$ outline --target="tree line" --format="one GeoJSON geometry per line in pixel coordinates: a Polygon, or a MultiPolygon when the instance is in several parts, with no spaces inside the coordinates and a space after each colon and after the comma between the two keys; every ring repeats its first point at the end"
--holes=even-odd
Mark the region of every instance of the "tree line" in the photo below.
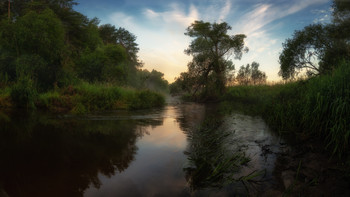
{"type": "Polygon", "coordinates": [[[94,83],[108,83],[120,86],[130,86],[138,88],[150,88],[156,90],[167,90],[168,82],[163,78],[164,74],[155,70],[151,71],[141,69],[143,64],[138,56],[139,48],[136,42],[136,36],[124,28],[108,24],[101,24],[98,18],[90,18],[74,10],[73,6],[77,4],[74,0],[0,0],[0,85],[9,84],[15,84],[21,81],[30,84],[40,92],[44,92],[57,87],[62,87],[83,81],[94,83]]]}

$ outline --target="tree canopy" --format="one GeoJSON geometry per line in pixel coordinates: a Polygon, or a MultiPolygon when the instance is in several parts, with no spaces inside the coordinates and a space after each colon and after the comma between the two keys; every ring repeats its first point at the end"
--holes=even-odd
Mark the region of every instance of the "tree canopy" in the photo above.
{"type": "Polygon", "coordinates": [[[262,84],[266,83],[267,76],[266,76],[265,72],[260,71],[259,68],[260,64],[256,62],[251,63],[253,64],[248,64],[245,66],[241,66],[237,74],[236,79],[237,83],[241,85],[253,85],[262,84]]]}
{"type": "Polygon", "coordinates": [[[84,15],[74,10],[73,6],[77,4],[74,0],[14,0],[8,1],[0,0],[0,76],[6,76],[6,81],[12,84],[17,83],[21,86],[28,84],[40,92],[50,90],[56,86],[61,87],[69,85],[78,81],[101,82],[122,86],[132,86],[138,88],[148,88],[166,90],[168,85],[163,74],[155,70],[151,72],[140,69],[142,64],[138,57],[139,48],[136,42],[136,36],[124,28],[108,24],[100,24],[99,19],[95,18],[90,19],[84,15]],[[144,76],[148,76],[147,84],[143,84],[144,76]],[[11,6],[7,7],[9,2],[11,6]],[[7,16],[10,11],[10,17],[7,16]]]}
{"type": "Polygon", "coordinates": [[[185,50],[185,54],[193,56],[192,62],[188,63],[188,74],[187,78],[191,78],[193,81],[193,91],[194,95],[198,91],[202,91],[202,93],[208,96],[216,96],[223,93],[227,81],[227,77],[234,68],[232,61],[228,59],[233,55],[235,59],[240,59],[243,53],[248,51],[247,47],[244,46],[244,39],[247,37],[243,34],[233,35],[228,35],[228,30],[232,29],[226,22],[220,23],[212,23],[200,21],[196,21],[188,27],[185,34],[193,38],[189,47],[185,50]]]}
{"type": "Polygon", "coordinates": [[[328,73],[338,66],[340,61],[346,60],[350,60],[350,37],[348,33],[350,30],[350,1],[333,0],[333,6],[334,10],[332,23],[328,24],[314,24],[306,26],[305,28],[294,32],[293,37],[286,40],[283,44],[283,50],[279,57],[280,67],[279,75],[284,79],[293,79],[299,72],[304,71],[310,76],[328,73]]]}

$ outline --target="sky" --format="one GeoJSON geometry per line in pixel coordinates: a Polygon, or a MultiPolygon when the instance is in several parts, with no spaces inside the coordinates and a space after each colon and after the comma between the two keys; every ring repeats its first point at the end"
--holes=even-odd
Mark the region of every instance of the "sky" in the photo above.
{"type": "Polygon", "coordinates": [[[77,0],[78,5],[73,8],[90,18],[98,17],[102,24],[111,24],[117,27],[125,28],[137,37],[136,42],[139,46],[139,58],[144,64],[143,68],[150,70],[154,69],[164,73],[164,78],[171,83],[182,72],[187,71],[187,64],[191,61],[192,57],[185,54],[184,50],[190,45],[191,38],[185,35],[186,29],[196,20],[202,20],[206,22],[217,23],[226,22],[233,28],[227,34],[246,34],[245,44],[249,48],[249,52],[243,55],[241,60],[232,59],[237,71],[240,66],[256,61],[260,64],[260,70],[266,72],[268,81],[276,82],[282,79],[278,76],[279,67],[278,58],[282,50],[282,44],[287,38],[291,38],[295,30],[300,30],[309,24],[318,23],[328,23],[331,19],[331,8],[332,0],[151,0],[77,0]]]}

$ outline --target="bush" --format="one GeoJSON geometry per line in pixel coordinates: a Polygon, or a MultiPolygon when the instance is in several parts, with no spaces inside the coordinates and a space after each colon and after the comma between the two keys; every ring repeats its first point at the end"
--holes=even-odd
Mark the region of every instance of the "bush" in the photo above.
{"type": "Polygon", "coordinates": [[[155,107],[160,107],[164,105],[165,104],[165,100],[163,96],[161,94],[149,91],[150,90],[143,90],[145,91],[137,92],[136,92],[134,97],[132,98],[130,106],[131,109],[145,109],[155,107]]]}
{"type": "Polygon", "coordinates": [[[38,95],[32,79],[28,76],[20,76],[17,81],[12,87],[10,91],[10,96],[12,100],[17,106],[22,107],[31,108],[35,108],[34,102],[38,95]]]}
{"type": "Polygon", "coordinates": [[[109,110],[114,108],[114,106],[115,102],[121,98],[121,92],[119,87],[103,85],[101,85],[84,83],[76,87],[77,91],[77,94],[80,95],[80,101],[89,111],[92,110],[109,110]]]}

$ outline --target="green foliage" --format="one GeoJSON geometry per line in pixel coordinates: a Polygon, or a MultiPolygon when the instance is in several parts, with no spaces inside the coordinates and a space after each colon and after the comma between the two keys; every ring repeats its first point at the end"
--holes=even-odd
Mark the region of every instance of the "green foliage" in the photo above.
{"type": "Polygon", "coordinates": [[[109,44],[105,46],[92,51],[87,48],[82,54],[76,65],[76,69],[78,76],[90,82],[99,81],[117,82],[120,84],[125,84],[128,76],[127,66],[126,61],[127,61],[126,57],[127,57],[125,49],[119,45],[109,44]]]}
{"type": "Polygon", "coordinates": [[[106,44],[115,44],[117,39],[116,38],[116,31],[117,31],[114,25],[108,24],[104,24],[99,26],[99,34],[105,45],[106,44]]]}
{"type": "Polygon", "coordinates": [[[89,82],[100,81],[102,80],[102,71],[106,57],[102,49],[99,48],[92,52],[90,51],[92,50],[87,49],[83,52],[82,53],[78,61],[76,62],[75,69],[79,77],[82,79],[89,81],[89,82]]]}
{"type": "Polygon", "coordinates": [[[11,99],[15,104],[16,106],[20,107],[31,108],[35,108],[34,102],[37,97],[37,94],[34,82],[30,77],[25,75],[21,75],[18,79],[16,83],[11,87],[10,94],[11,99]]]}
{"type": "Polygon", "coordinates": [[[326,76],[316,80],[312,80],[309,82],[307,91],[305,96],[306,104],[303,120],[304,126],[307,130],[312,128],[314,133],[326,137],[327,147],[332,149],[333,154],[338,154],[340,155],[345,151],[349,149],[350,125],[350,85],[349,81],[350,75],[350,68],[349,63],[343,63],[332,75],[326,76]]]}
{"type": "Polygon", "coordinates": [[[300,31],[295,31],[292,39],[287,39],[283,45],[283,50],[279,57],[279,61],[281,65],[279,75],[284,79],[294,78],[301,70],[306,69],[309,76],[315,75],[321,73],[328,68],[322,68],[318,61],[321,61],[324,56],[328,46],[330,46],[330,41],[328,38],[327,31],[325,27],[319,24],[316,25],[310,25],[306,27],[300,31]]]}
{"type": "Polygon", "coordinates": [[[241,85],[246,85],[250,84],[254,85],[258,84],[262,84],[266,83],[266,79],[267,77],[265,73],[259,70],[259,63],[255,62],[254,62],[250,65],[250,64],[245,65],[247,66],[241,66],[238,72],[236,77],[236,81],[241,85]]]}
{"type": "Polygon", "coordinates": [[[194,73],[185,72],[181,72],[179,77],[176,78],[175,82],[173,82],[170,86],[170,92],[171,94],[175,94],[188,93],[193,91],[192,89],[195,87],[196,83],[196,78],[197,77],[190,75],[194,73]]]}
{"type": "Polygon", "coordinates": [[[85,82],[78,85],[56,90],[41,94],[36,102],[37,108],[44,108],[54,112],[70,112],[74,114],[80,114],[93,111],[125,109],[129,109],[133,110],[138,109],[145,109],[164,106],[165,101],[164,96],[160,94],[146,90],[142,91],[137,91],[132,89],[122,88],[105,84],[90,84],[85,82]]]}
{"type": "Polygon", "coordinates": [[[158,71],[154,70],[154,69],[150,72],[146,69],[142,70],[138,70],[136,74],[136,83],[134,83],[134,86],[138,88],[152,90],[152,91],[161,92],[165,93],[168,92],[168,80],[167,82],[164,78],[164,74],[158,71]]]}
{"type": "Polygon", "coordinates": [[[84,83],[76,87],[77,94],[80,95],[80,102],[85,106],[87,110],[91,111],[102,110],[109,110],[114,109],[114,107],[115,101],[119,100],[121,97],[121,91],[119,87],[108,86],[100,85],[93,85],[86,83],[84,83]]]}
{"type": "Polygon", "coordinates": [[[145,91],[136,92],[134,96],[132,97],[131,98],[130,108],[133,109],[146,109],[156,107],[162,107],[165,103],[164,95],[163,97],[161,94],[152,92],[148,90],[143,90],[145,91]]]}
{"type": "MultiPolygon", "coordinates": [[[[100,21],[96,18],[90,19],[78,12],[73,10],[74,0],[48,0],[42,1],[20,0],[11,0],[11,18],[7,18],[7,3],[0,2],[0,86],[11,90],[11,97],[18,106],[32,106],[36,105],[40,108],[45,108],[55,112],[72,111],[72,113],[83,113],[88,111],[127,108],[145,108],[158,105],[147,103],[152,101],[163,103],[157,96],[150,92],[146,93],[122,88],[116,86],[132,86],[139,89],[148,89],[156,91],[167,91],[168,83],[163,77],[163,73],[156,71],[143,71],[138,69],[141,64],[137,57],[139,49],[134,35],[122,27],[116,28],[109,24],[99,26],[100,21]],[[133,99],[140,100],[142,104],[137,104],[133,99]],[[39,97],[35,98],[36,92],[41,93],[39,97]],[[80,83],[84,81],[97,84],[80,83]],[[142,98],[148,95],[152,98],[142,98]]],[[[10,101],[9,94],[4,95],[0,100],[7,106],[10,101]]]]}
{"type": "MultiPolygon", "coordinates": [[[[6,50],[9,52],[1,55],[5,60],[4,64],[8,64],[16,67],[16,70],[20,69],[29,74],[33,74],[34,80],[36,81],[40,88],[45,89],[52,87],[57,78],[57,74],[61,68],[61,51],[64,50],[64,30],[61,22],[50,9],[46,9],[40,13],[30,11],[23,16],[18,18],[15,23],[7,23],[3,21],[1,25],[0,36],[1,45],[0,50],[6,50]]],[[[9,73],[11,77],[13,68],[6,68],[1,72],[9,73]]]]}
{"type": "Polygon", "coordinates": [[[60,56],[64,46],[64,29],[61,22],[52,10],[47,9],[39,14],[33,11],[28,12],[27,14],[20,18],[14,23],[15,27],[14,32],[7,32],[13,35],[13,39],[9,40],[12,46],[6,46],[9,48],[14,48],[18,53],[18,55],[27,54],[31,54],[33,53],[39,55],[44,59],[50,64],[53,64],[60,60],[60,56]]]}
{"type": "Polygon", "coordinates": [[[37,83],[37,85],[41,88],[47,89],[47,85],[54,82],[52,79],[54,77],[50,68],[45,60],[39,56],[34,54],[32,55],[23,55],[16,59],[15,66],[16,64],[17,75],[25,75],[33,77],[37,83]]]}
{"type": "Polygon", "coordinates": [[[295,31],[292,39],[287,39],[283,45],[283,50],[280,55],[279,60],[281,65],[279,74],[285,79],[293,79],[299,72],[304,71],[310,76],[329,73],[337,67],[343,60],[350,61],[350,44],[349,46],[350,37],[348,33],[350,30],[350,5],[349,1],[333,0],[333,20],[331,24],[322,25],[320,24],[307,25],[303,30],[295,31]]]}
{"type": "Polygon", "coordinates": [[[119,82],[119,84],[126,84],[128,72],[127,63],[127,54],[124,48],[120,45],[110,44],[111,45],[106,45],[103,50],[106,57],[106,59],[104,67],[102,71],[102,73],[104,81],[111,82],[119,82]]]}
{"type": "Polygon", "coordinates": [[[304,81],[295,82],[270,86],[240,86],[230,88],[225,95],[225,100],[238,102],[251,103],[256,110],[257,113],[262,114],[271,127],[283,133],[292,133],[298,136],[317,136],[324,139],[326,146],[333,154],[342,155],[349,149],[350,123],[350,84],[348,79],[350,78],[350,67],[348,62],[343,62],[335,71],[328,75],[323,75],[304,81]]]}
{"type": "Polygon", "coordinates": [[[193,56],[193,60],[188,65],[188,72],[191,80],[195,86],[191,92],[195,94],[199,91],[205,96],[216,97],[223,93],[227,81],[227,77],[234,68],[232,62],[227,60],[233,52],[235,59],[240,59],[243,53],[248,50],[244,46],[244,40],[246,36],[242,34],[236,35],[228,35],[227,32],[232,28],[226,23],[211,23],[200,21],[195,21],[192,25],[188,27],[185,35],[187,35],[194,38],[185,53],[193,56]]]}
{"type": "Polygon", "coordinates": [[[121,27],[120,26],[117,30],[115,26],[114,26],[110,24],[107,24],[99,26],[99,34],[105,44],[117,44],[122,46],[125,50],[127,54],[128,58],[129,61],[133,63],[133,66],[140,66],[141,64],[138,59],[137,54],[139,50],[138,45],[135,41],[136,41],[136,36],[131,33],[125,29],[121,27]]]}
{"type": "Polygon", "coordinates": [[[126,51],[128,55],[129,60],[134,63],[138,65],[140,64],[138,59],[137,54],[139,50],[138,45],[135,41],[136,41],[136,36],[131,33],[125,29],[120,27],[115,33],[116,37],[116,42],[125,48],[126,51]]]}

